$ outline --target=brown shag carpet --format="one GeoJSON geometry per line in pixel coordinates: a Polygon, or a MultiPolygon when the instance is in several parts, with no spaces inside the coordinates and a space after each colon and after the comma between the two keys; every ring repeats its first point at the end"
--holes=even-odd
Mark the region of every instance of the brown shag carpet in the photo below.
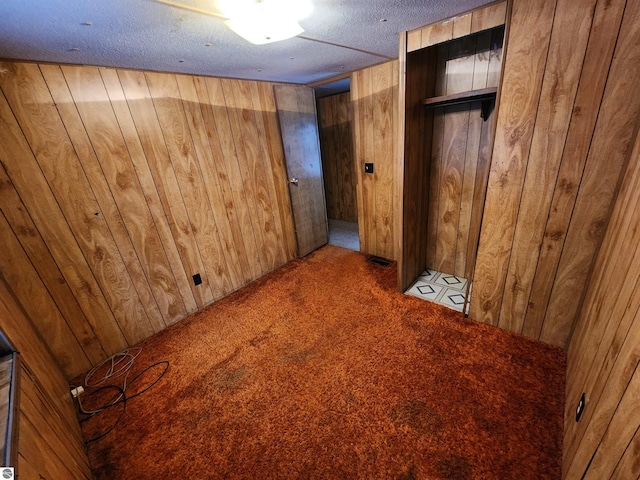
{"type": "MultiPolygon", "coordinates": [[[[171,364],[166,374],[152,389],[126,402],[126,411],[114,431],[88,446],[95,479],[459,479],[559,479],[561,475],[561,449],[565,356],[561,350],[482,324],[463,319],[458,312],[395,292],[396,266],[385,268],[367,262],[364,255],[329,245],[305,258],[295,261],[143,342],[134,371],[166,358],[171,364]]],[[[90,436],[106,426],[118,407],[85,425],[85,435],[90,436]]]]}

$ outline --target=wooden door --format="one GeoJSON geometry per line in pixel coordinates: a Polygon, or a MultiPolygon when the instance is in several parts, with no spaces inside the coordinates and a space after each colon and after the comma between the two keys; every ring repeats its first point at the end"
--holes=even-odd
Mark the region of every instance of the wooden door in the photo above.
{"type": "Polygon", "coordinates": [[[312,89],[304,86],[279,85],[274,88],[287,169],[290,195],[298,247],[298,256],[302,257],[328,243],[328,232],[326,207],[316,111],[315,97],[312,89]]]}

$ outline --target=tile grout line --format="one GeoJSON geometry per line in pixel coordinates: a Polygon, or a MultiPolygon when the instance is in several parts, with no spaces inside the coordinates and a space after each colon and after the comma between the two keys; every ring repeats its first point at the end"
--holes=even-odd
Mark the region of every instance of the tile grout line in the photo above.
{"type": "Polygon", "coordinates": [[[451,298],[459,294],[464,297],[467,279],[453,275],[444,274],[444,273],[426,269],[410,287],[404,292],[406,294],[442,305],[462,313],[463,303],[457,306],[451,298]],[[456,284],[453,286],[445,281],[445,277],[452,277],[459,281],[460,287],[456,284]],[[428,286],[434,291],[424,295],[418,288],[428,286]],[[429,299],[429,295],[434,295],[435,292],[435,297],[429,299]],[[443,283],[437,283],[441,278],[443,283]]]}

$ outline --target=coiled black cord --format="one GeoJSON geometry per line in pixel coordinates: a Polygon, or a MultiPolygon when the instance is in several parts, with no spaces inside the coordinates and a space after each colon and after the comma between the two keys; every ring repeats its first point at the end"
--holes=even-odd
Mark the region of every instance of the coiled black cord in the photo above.
{"type": "Polygon", "coordinates": [[[76,398],[80,415],[85,416],[80,420],[82,424],[98,414],[118,405],[122,405],[120,413],[113,424],[105,431],[85,441],[87,444],[103,438],[114,430],[123,417],[126,410],[126,402],[144,393],[154,386],[166,373],[170,365],[168,361],[164,360],[153,363],[135,375],[132,379],[128,379],[135,360],[141,352],[141,348],[135,348],[114,355],[101,364],[90,371],[85,378],[85,386],[87,390],[87,398],[92,398],[102,392],[115,389],[114,395],[99,407],[88,410],[84,408],[80,394],[76,398]],[[148,371],[157,366],[164,366],[162,370],[154,380],[140,390],[133,394],[127,396],[127,391],[148,371]],[[105,384],[110,380],[123,376],[123,385],[105,384]],[[103,370],[110,363],[109,367],[101,378],[94,379],[96,372],[103,370]]]}

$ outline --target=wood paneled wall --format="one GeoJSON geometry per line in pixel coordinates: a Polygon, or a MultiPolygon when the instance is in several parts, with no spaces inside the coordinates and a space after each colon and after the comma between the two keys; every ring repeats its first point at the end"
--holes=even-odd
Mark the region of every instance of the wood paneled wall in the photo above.
{"type": "Polygon", "coordinates": [[[565,414],[563,472],[566,480],[579,479],[640,479],[640,348],[640,135],[636,135],[634,150],[604,239],[597,259],[585,299],[570,344],[568,354],[567,391],[565,414]],[[586,406],[580,422],[575,422],[575,411],[582,392],[586,392],[586,406]]]}
{"type": "Polygon", "coordinates": [[[0,328],[20,354],[21,361],[18,438],[18,462],[16,466],[19,478],[27,480],[44,478],[77,479],[88,479],[92,477],[73,403],[69,391],[69,386],[62,372],[34,328],[32,323],[14,297],[3,279],[0,275],[0,328]]]}
{"type": "Polygon", "coordinates": [[[358,215],[356,196],[356,171],[353,153],[353,143],[351,123],[352,119],[352,113],[350,93],[346,92],[318,99],[318,115],[319,131],[326,201],[327,205],[327,215],[329,219],[358,222],[358,215]]]}
{"type": "MultiPolygon", "coordinates": [[[[490,150],[495,119],[489,116],[485,121],[481,117],[481,102],[473,102],[433,109],[433,130],[430,163],[429,198],[426,255],[426,267],[442,272],[468,278],[474,264],[487,178],[490,165],[490,150]]],[[[504,28],[485,31],[431,47],[437,51],[435,97],[499,86],[504,28]]]]}
{"type": "Polygon", "coordinates": [[[607,223],[621,176],[629,157],[640,111],[638,46],[639,2],[620,0],[513,0],[497,123],[497,129],[472,295],[470,317],[563,347],[567,345],[607,223]]]}
{"type": "Polygon", "coordinates": [[[69,378],[89,369],[111,354],[130,346],[295,257],[295,241],[286,185],[286,172],[271,83],[96,68],[3,62],[0,77],[0,233],[3,248],[0,254],[0,270],[69,378]],[[203,284],[196,286],[191,276],[199,273],[203,284]]]}
{"type": "Polygon", "coordinates": [[[354,152],[356,162],[358,219],[361,251],[395,260],[397,254],[394,241],[394,231],[395,213],[398,205],[396,195],[398,173],[396,160],[397,142],[398,61],[391,61],[372,67],[354,72],[351,77],[351,98],[353,110],[354,152]],[[364,172],[365,163],[374,163],[374,174],[369,174],[364,172]]]}
{"type": "Polygon", "coordinates": [[[507,1],[499,1],[490,5],[484,6],[470,12],[413,30],[407,33],[404,50],[411,52],[489,29],[505,24],[507,5],[507,1]]]}

